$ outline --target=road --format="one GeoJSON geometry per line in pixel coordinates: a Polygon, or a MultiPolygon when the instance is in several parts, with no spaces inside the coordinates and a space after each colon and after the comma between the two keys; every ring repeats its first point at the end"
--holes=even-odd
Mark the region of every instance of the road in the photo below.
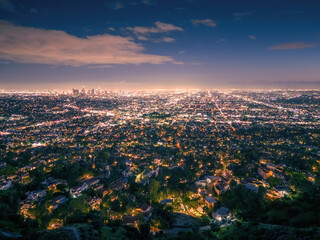
{"type": "Polygon", "coordinates": [[[70,226],[69,227],[65,227],[65,229],[73,231],[73,232],[75,236],[76,240],[81,240],[81,238],[77,228],[70,226]]]}

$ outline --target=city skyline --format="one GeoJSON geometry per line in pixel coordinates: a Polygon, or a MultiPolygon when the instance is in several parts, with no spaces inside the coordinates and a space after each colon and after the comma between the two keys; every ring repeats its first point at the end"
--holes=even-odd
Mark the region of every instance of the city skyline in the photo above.
{"type": "Polygon", "coordinates": [[[12,0],[0,0],[0,89],[50,89],[69,90],[76,88],[126,89],[223,88],[295,88],[307,89],[320,88],[320,52],[319,48],[320,28],[319,4],[315,1],[258,1],[223,1],[157,1],[147,0],[125,1],[97,1],[93,4],[86,1],[51,2],[31,1],[22,3],[12,0]]]}

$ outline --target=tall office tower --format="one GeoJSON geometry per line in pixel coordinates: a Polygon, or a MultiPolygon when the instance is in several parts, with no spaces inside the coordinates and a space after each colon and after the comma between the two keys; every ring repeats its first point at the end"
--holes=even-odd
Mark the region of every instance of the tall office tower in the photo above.
{"type": "Polygon", "coordinates": [[[81,91],[81,95],[83,96],[87,95],[86,94],[84,86],[81,91]]]}
{"type": "Polygon", "coordinates": [[[93,89],[91,89],[91,94],[92,96],[95,95],[95,90],[93,89]]]}
{"type": "Polygon", "coordinates": [[[79,90],[75,88],[73,90],[73,94],[74,96],[78,96],[79,94],[79,90]]]}

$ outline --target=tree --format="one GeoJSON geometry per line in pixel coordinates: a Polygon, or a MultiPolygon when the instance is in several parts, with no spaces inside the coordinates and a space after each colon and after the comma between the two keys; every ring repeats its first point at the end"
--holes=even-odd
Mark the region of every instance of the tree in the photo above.
{"type": "Polygon", "coordinates": [[[222,203],[229,207],[231,210],[235,211],[235,213],[241,217],[248,218],[254,218],[258,217],[260,213],[264,210],[265,206],[264,197],[264,188],[259,188],[259,192],[257,193],[248,189],[242,184],[236,185],[233,183],[230,188],[222,197],[222,203]]]}
{"type": "Polygon", "coordinates": [[[159,204],[154,204],[153,219],[155,220],[159,220],[160,222],[160,228],[170,228],[173,224],[175,220],[175,217],[172,206],[170,206],[159,204]]]}
{"type": "Polygon", "coordinates": [[[87,198],[86,195],[83,195],[78,198],[70,200],[69,205],[70,209],[72,212],[76,211],[85,212],[83,213],[88,213],[90,209],[90,206],[85,202],[87,202],[87,198]]]}
{"type": "Polygon", "coordinates": [[[274,187],[282,184],[283,182],[280,178],[274,177],[272,177],[272,176],[268,178],[267,181],[270,185],[272,187],[274,187]]]}
{"type": "Polygon", "coordinates": [[[152,201],[158,201],[159,197],[160,184],[157,180],[153,179],[151,179],[149,186],[149,195],[152,201]]]}
{"type": "Polygon", "coordinates": [[[64,228],[60,228],[60,229],[49,231],[44,232],[44,234],[39,237],[38,240],[74,240],[76,239],[75,235],[72,230],[68,230],[64,228]]]}
{"type": "Polygon", "coordinates": [[[121,208],[119,200],[115,200],[111,202],[110,205],[111,210],[115,211],[116,212],[120,212],[121,210],[121,208]]]}
{"type": "Polygon", "coordinates": [[[213,232],[215,232],[219,231],[221,226],[220,222],[219,222],[214,219],[210,222],[210,227],[213,232]]]}
{"type": "Polygon", "coordinates": [[[32,213],[33,213],[37,220],[40,227],[46,227],[48,222],[49,222],[48,211],[45,207],[44,204],[39,204],[33,209],[28,210],[32,213]]]}
{"type": "Polygon", "coordinates": [[[145,239],[146,240],[151,239],[150,232],[150,224],[149,224],[145,222],[141,222],[139,225],[139,228],[141,239],[145,239]]]}

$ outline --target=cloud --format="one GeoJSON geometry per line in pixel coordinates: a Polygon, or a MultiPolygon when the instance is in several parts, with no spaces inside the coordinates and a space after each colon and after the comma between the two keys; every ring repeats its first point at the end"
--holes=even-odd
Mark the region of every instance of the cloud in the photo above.
{"type": "Polygon", "coordinates": [[[148,38],[144,36],[138,35],[137,38],[138,40],[143,41],[148,41],[149,39],[148,38]]]}
{"type": "Polygon", "coordinates": [[[248,38],[254,40],[256,40],[256,36],[252,35],[249,35],[248,38]]]}
{"type": "Polygon", "coordinates": [[[174,64],[179,65],[184,65],[186,63],[183,62],[175,61],[174,64]]]}
{"type": "Polygon", "coordinates": [[[306,43],[298,42],[296,43],[289,43],[277,45],[271,46],[270,45],[269,50],[290,50],[294,49],[311,48],[316,46],[319,44],[313,43],[306,43]]]}
{"type": "Polygon", "coordinates": [[[142,0],[142,4],[147,5],[154,5],[158,2],[155,0],[142,0]]]}
{"type": "Polygon", "coordinates": [[[112,3],[107,3],[108,6],[113,10],[117,10],[133,6],[139,6],[143,5],[148,6],[154,5],[158,2],[155,0],[120,0],[116,1],[112,0],[111,2],[110,0],[108,1],[112,3]]]}
{"type": "Polygon", "coordinates": [[[251,15],[251,13],[249,12],[236,12],[238,13],[234,13],[234,18],[238,21],[242,20],[243,17],[251,15]]]}
{"type": "Polygon", "coordinates": [[[139,40],[150,41],[157,43],[164,42],[168,43],[171,42],[175,42],[175,39],[173,38],[167,37],[159,38],[161,39],[148,38],[144,36],[137,36],[137,37],[139,40]]]}
{"type": "Polygon", "coordinates": [[[90,65],[87,67],[91,69],[95,69],[110,68],[114,66],[111,65],[90,65]]]}
{"type": "Polygon", "coordinates": [[[182,31],[184,30],[180,27],[172,25],[174,24],[169,24],[161,22],[159,22],[159,21],[155,23],[156,27],[162,32],[177,31],[182,31]]]}
{"type": "Polygon", "coordinates": [[[0,8],[4,9],[8,11],[12,12],[14,11],[14,7],[11,1],[7,0],[0,0],[0,8]]]}
{"type": "Polygon", "coordinates": [[[192,20],[191,21],[194,26],[202,25],[210,27],[217,27],[217,26],[216,22],[210,19],[204,19],[202,20],[196,19],[192,20]]]}
{"type": "Polygon", "coordinates": [[[31,14],[35,14],[35,15],[39,14],[39,10],[35,8],[31,8],[30,11],[31,14]]]}
{"type": "Polygon", "coordinates": [[[124,8],[124,4],[121,2],[116,2],[112,4],[111,3],[111,8],[114,10],[118,10],[124,8]]]}
{"type": "Polygon", "coordinates": [[[173,42],[176,40],[174,38],[166,37],[162,38],[162,41],[165,42],[173,42]]]}
{"type": "Polygon", "coordinates": [[[220,38],[220,39],[216,41],[216,43],[220,43],[225,42],[228,40],[224,38],[220,38]]]}
{"type": "Polygon", "coordinates": [[[159,21],[155,22],[155,27],[143,27],[139,26],[133,27],[127,27],[126,29],[133,32],[134,34],[139,35],[145,35],[152,34],[169,32],[174,31],[182,31],[184,30],[180,27],[176,26],[172,24],[165,23],[159,21]]]}
{"type": "Polygon", "coordinates": [[[143,53],[144,49],[142,45],[135,43],[132,38],[126,37],[116,36],[108,34],[88,36],[84,38],[80,38],[69,34],[63,31],[48,30],[30,27],[17,26],[5,21],[0,21],[0,59],[23,63],[51,64],[56,65],[69,65],[73,66],[94,65],[125,64],[139,64],[143,63],[158,64],[169,62],[169,63],[180,64],[171,57],[143,53]]]}
{"type": "Polygon", "coordinates": [[[191,62],[193,63],[189,63],[189,65],[195,66],[199,66],[203,64],[199,62],[191,62]]]}

